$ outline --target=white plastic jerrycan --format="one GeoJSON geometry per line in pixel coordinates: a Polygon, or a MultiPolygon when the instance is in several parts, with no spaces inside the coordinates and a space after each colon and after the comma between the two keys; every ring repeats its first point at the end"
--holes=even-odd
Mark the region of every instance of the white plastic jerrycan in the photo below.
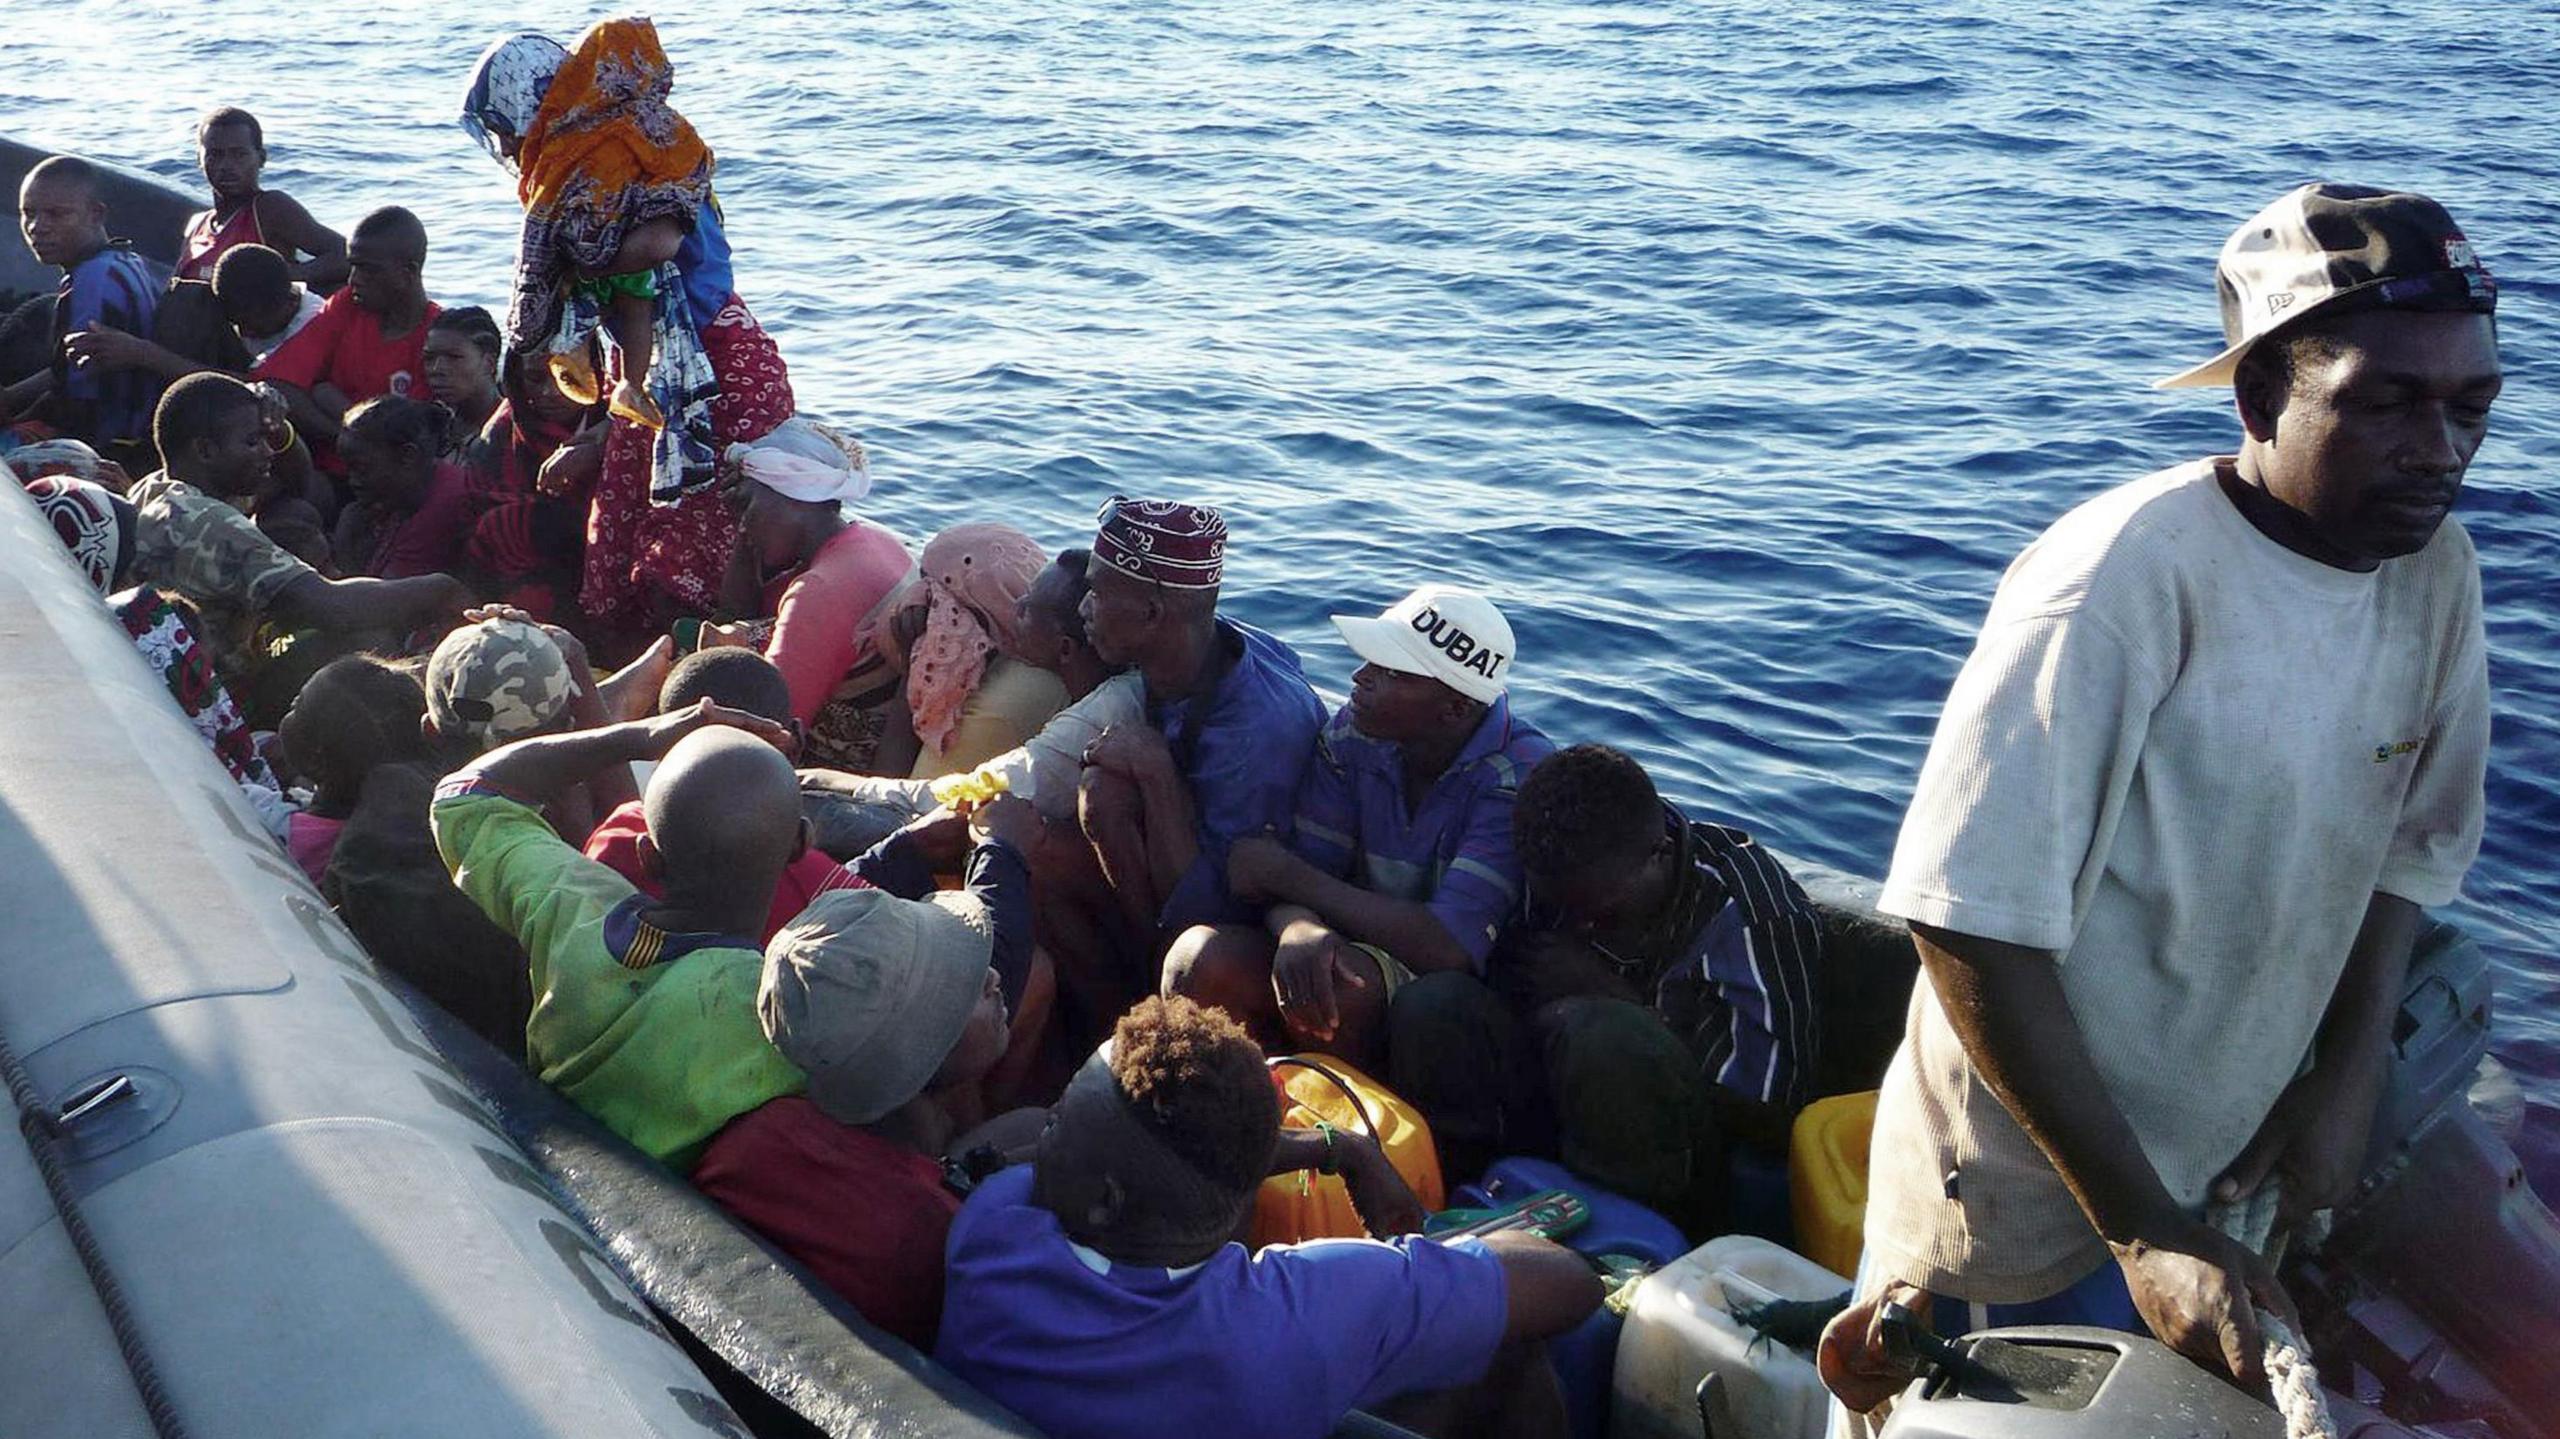
{"type": "Polygon", "coordinates": [[[1741,1326],[1728,1309],[1770,1299],[1811,1300],[1840,1296],[1851,1282],[1783,1247],[1749,1235],[1715,1239],[1645,1279],[1636,1292],[1617,1346],[1609,1433],[1612,1439],[1700,1439],[1696,1388],[1708,1373],[1720,1375],[1736,1433],[1718,1432],[1713,1439],[1824,1439],[1828,1397],[1809,1354],[1791,1349],[1741,1326]]]}

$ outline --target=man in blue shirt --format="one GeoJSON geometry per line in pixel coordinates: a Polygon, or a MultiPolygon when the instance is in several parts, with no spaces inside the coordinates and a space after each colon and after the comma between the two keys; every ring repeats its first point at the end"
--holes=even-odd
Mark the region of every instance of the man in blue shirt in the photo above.
{"type": "Polygon", "coordinates": [[[1110,1044],[1079,1072],[1053,1111],[1033,1162],[987,1179],[967,1201],[950,1231],[944,1311],[934,1357],[1054,1439],[1222,1436],[1226,1439],[1322,1439],[1352,1409],[1399,1402],[1391,1416],[1441,1432],[1484,1432],[1496,1413],[1509,1433],[1563,1433],[1563,1406],[1535,1342],[1570,1329],[1598,1307],[1601,1286],[1581,1258],[1546,1240],[1517,1232],[1440,1243],[1417,1235],[1423,1211],[1372,1140],[1340,1132],[1280,1129],[1278,1101],[1260,1052],[1231,1019],[1178,998],[1145,1000],[1118,1024],[1110,1044]],[[1372,1237],[1272,1246],[1250,1253],[1233,1239],[1267,1176],[1310,1169],[1341,1174],[1372,1237]],[[1423,1414],[1406,1395],[1458,1389],[1423,1414]]]}
{"type": "Polygon", "coordinates": [[[1322,1051],[1373,1068],[1388,1004],[1406,982],[1423,973],[1481,974],[1486,957],[1519,903],[1520,875],[1511,833],[1512,802],[1521,779],[1555,747],[1509,708],[1506,685],[1515,652],[1512,630],[1498,609],[1480,593],[1427,584],[1375,618],[1336,616],[1334,622],[1362,664],[1353,676],[1351,698],[1326,728],[1296,793],[1289,839],[1255,835],[1236,842],[1227,865],[1230,889],[1239,899],[1268,905],[1259,926],[1196,927],[1179,938],[1167,956],[1165,988],[1226,1009],[1273,1044],[1322,1051]]]}
{"type": "Polygon", "coordinates": [[[150,427],[158,392],[156,379],[148,370],[72,364],[64,344],[70,337],[105,326],[130,335],[150,336],[162,287],[126,242],[109,239],[96,168],[77,157],[55,156],[32,168],[23,183],[19,203],[22,233],[38,261],[65,270],[56,302],[50,366],[0,392],[0,420],[39,418],[128,466],[149,460],[150,427]]]}
{"type": "Polygon", "coordinates": [[[1078,809],[1106,882],[1144,955],[1141,992],[1152,989],[1165,938],[1195,926],[1247,919],[1251,913],[1228,892],[1228,851],[1239,837],[1281,827],[1325,716],[1294,652],[1281,640],[1216,614],[1227,528],[1217,511],[1202,506],[1114,497],[1103,509],[1081,610],[1092,647],[1109,666],[1133,668],[1144,681],[1146,723],[1110,725],[1087,748],[1078,809]]]}

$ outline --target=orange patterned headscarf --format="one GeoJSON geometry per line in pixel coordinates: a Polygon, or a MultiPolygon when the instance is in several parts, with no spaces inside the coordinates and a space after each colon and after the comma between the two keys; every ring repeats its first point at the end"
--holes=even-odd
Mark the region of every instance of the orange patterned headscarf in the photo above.
{"type": "Polygon", "coordinates": [[[636,226],[670,216],[691,226],[710,194],[715,158],[687,121],[668,104],[674,73],[651,21],[639,16],[602,20],[581,36],[548,85],[518,154],[519,194],[526,211],[508,339],[519,347],[545,339],[557,321],[562,286],[577,267],[603,268],[636,226]]]}

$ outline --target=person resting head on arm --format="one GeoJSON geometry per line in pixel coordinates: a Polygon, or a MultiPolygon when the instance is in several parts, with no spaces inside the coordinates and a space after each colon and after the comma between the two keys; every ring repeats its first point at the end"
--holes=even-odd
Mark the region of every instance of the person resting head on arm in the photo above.
{"type": "Polygon", "coordinates": [[[471,761],[440,783],[430,817],[437,845],[455,884],[528,953],[534,1002],[526,1036],[528,1061],[539,1075],[638,1148],[680,1171],[689,1170],[713,1135],[732,1118],[806,1086],[802,1072],[771,1046],[756,1017],[756,993],[763,962],[755,937],[780,872],[807,846],[792,769],[772,743],[782,732],[768,720],[704,703],[680,714],[516,740],[471,761]],[[663,898],[652,899],[560,838],[541,811],[602,772],[652,759],[640,859],[664,884],[663,898]]]}
{"type": "MultiPolygon", "coordinates": [[[[1235,1241],[1263,1181],[1282,1165],[1322,1160],[1321,1139],[1281,1147],[1277,1093],[1258,1049],[1230,1018],[1177,997],[1144,1000],[1067,1087],[1029,1165],[984,1180],[954,1222],[937,1359],[1050,1435],[1324,1436],[1350,1409],[1483,1382],[1521,1405],[1543,1386],[1542,1418],[1559,1433],[1563,1417],[1543,1355],[1504,1346],[1562,1333],[1597,1308],[1601,1285],[1581,1258],[1542,1239],[1508,1236],[1443,1244],[1416,1236],[1272,1246],[1252,1254],[1235,1241]]],[[[1382,1157],[1338,1151],[1368,1216],[1391,1208],[1395,1182],[1382,1157]]]]}
{"type": "Polygon", "coordinates": [[[319,315],[324,303],[319,295],[292,280],[288,264],[281,255],[264,245],[246,244],[228,249],[213,268],[210,281],[218,306],[240,340],[254,369],[319,315]]]}
{"type": "Polygon", "coordinates": [[[153,424],[165,469],[135,483],[131,496],[137,512],[136,579],[165,586],[196,605],[236,652],[248,622],[264,620],[288,628],[398,636],[458,613],[471,601],[467,589],[447,574],[425,574],[399,579],[327,579],[273,543],[236,505],[264,487],[279,454],[299,448],[293,429],[266,411],[248,385],[209,371],[173,384],[162,398],[153,424]]]}

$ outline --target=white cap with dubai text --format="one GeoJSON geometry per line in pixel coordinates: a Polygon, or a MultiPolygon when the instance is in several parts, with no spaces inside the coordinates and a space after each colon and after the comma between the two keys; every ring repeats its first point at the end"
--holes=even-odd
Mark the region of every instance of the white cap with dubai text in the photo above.
{"type": "Polygon", "coordinates": [[[1484,595],[1458,587],[1434,584],[1420,587],[1375,618],[1334,616],[1332,620],[1353,652],[1364,660],[1395,671],[1426,676],[1479,703],[1490,703],[1504,692],[1514,655],[1513,631],[1499,610],[1484,595]]]}

